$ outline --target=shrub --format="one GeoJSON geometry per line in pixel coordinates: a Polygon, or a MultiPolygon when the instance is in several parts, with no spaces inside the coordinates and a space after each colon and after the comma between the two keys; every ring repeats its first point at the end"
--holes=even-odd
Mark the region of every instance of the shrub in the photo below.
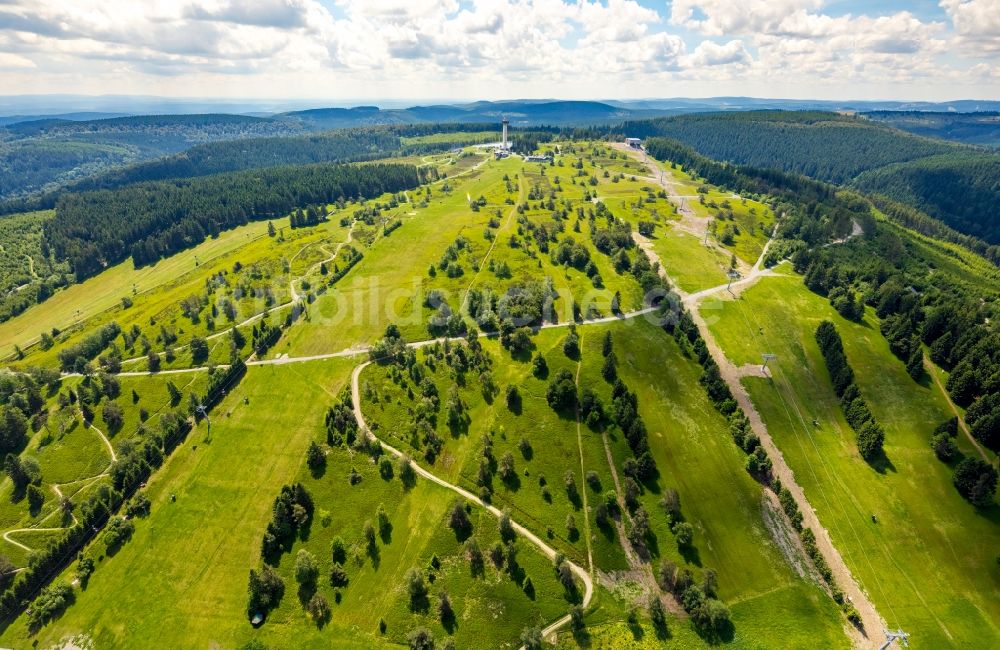
{"type": "Polygon", "coordinates": [[[576,386],[573,375],[567,369],[562,369],[556,375],[550,383],[547,389],[546,396],[547,401],[550,407],[557,411],[568,411],[572,409],[576,406],[577,399],[576,386]]]}
{"type": "Polygon", "coordinates": [[[960,494],[975,505],[983,507],[991,505],[996,490],[998,478],[997,471],[984,461],[976,458],[964,458],[955,469],[954,483],[960,494]]]}
{"type": "Polygon", "coordinates": [[[329,604],[325,597],[318,593],[315,593],[308,603],[307,610],[315,622],[322,623],[329,619],[331,613],[329,604]]]}
{"type": "Polygon", "coordinates": [[[29,626],[34,629],[38,629],[54,618],[73,602],[73,588],[65,582],[58,582],[42,589],[31,605],[31,610],[28,616],[29,626]]]}
{"type": "Polygon", "coordinates": [[[317,564],[315,556],[307,550],[301,548],[296,555],[295,566],[295,577],[297,582],[301,585],[314,585],[319,574],[319,568],[317,564]]]}

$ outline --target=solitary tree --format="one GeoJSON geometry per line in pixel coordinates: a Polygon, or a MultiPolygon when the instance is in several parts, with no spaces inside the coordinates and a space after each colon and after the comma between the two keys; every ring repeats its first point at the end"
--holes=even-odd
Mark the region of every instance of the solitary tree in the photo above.
{"type": "Polygon", "coordinates": [[[301,585],[314,585],[319,574],[319,568],[315,556],[309,551],[301,548],[296,555],[295,568],[295,573],[296,581],[301,585]]]}
{"type": "Polygon", "coordinates": [[[406,572],[405,580],[410,601],[410,610],[416,610],[423,609],[425,605],[427,597],[427,587],[424,581],[423,573],[420,569],[413,567],[406,572]]]}

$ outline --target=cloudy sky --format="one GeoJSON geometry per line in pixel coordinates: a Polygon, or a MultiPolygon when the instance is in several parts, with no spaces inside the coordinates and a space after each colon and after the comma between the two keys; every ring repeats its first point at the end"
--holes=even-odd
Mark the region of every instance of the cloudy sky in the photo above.
{"type": "Polygon", "coordinates": [[[1000,99],[1000,0],[581,0],[0,0],[0,94],[72,93],[91,94],[142,94],[192,97],[356,99],[632,98],[737,95],[769,97],[852,99],[1000,99]]]}

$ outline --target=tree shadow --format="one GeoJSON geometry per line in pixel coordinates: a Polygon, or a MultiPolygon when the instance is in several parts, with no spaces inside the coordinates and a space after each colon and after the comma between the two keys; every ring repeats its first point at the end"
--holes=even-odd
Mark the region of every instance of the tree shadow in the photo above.
{"type": "Polygon", "coordinates": [[[501,479],[505,487],[512,492],[516,492],[520,489],[521,485],[521,479],[516,471],[511,473],[508,477],[501,479]]]}
{"type": "Polygon", "coordinates": [[[609,518],[608,520],[597,524],[598,529],[604,536],[607,541],[611,542],[617,539],[617,533],[609,518]]]}
{"type": "Polygon", "coordinates": [[[879,474],[885,474],[888,472],[896,473],[897,469],[884,452],[881,449],[875,456],[865,461],[879,474]]]}
{"type": "Polygon", "coordinates": [[[448,612],[441,616],[441,623],[443,627],[449,635],[453,635],[458,626],[455,612],[450,610],[448,612]]]}
{"type": "Polygon", "coordinates": [[[711,645],[718,645],[732,642],[735,636],[735,627],[731,620],[726,620],[714,628],[705,626],[695,625],[693,627],[700,638],[711,645]]]}
{"type": "Polygon", "coordinates": [[[427,593],[422,593],[422,594],[411,596],[409,606],[411,612],[426,614],[430,608],[430,602],[427,593]]]}
{"type": "Polygon", "coordinates": [[[317,590],[317,586],[314,581],[300,584],[297,593],[300,604],[305,607],[316,592],[317,590]]]}
{"type": "Polygon", "coordinates": [[[532,358],[532,352],[535,348],[534,342],[528,347],[523,349],[511,350],[510,353],[511,359],[523,363],[530,362],[532,358]]]}
{"type": "Polygon", "coordinates": [[[508,408],[513,415],[518,416],[522,415],[523,409],[523,405],[521,396],[519,394],[511,399],[507,399],[507,404],[508,408]]]}
{"type": "Polygon", "coordinates": [[[313,479],[321,479],[326,473],[327,468],[327,464],[324,459],[324,462],[314,466],[310,466],[310,474],[313,479]]]}
{"type": "Polygon", "coordinates": [[[628,627],[634,641],[639,642],[644,638],[645,632],[637,618],[633,618],[628,621],[628,627]]]}
{"type": "Polygon", "coordinates": [[[700,558],[700,554],[696,546],[692,544],[688,544],[686,545],[678,545],[678,550],[684,560],[688,563],[698,567],[703,566],[700,558]]]}
{"type": "Polygon", "coordinates": [[[663,641],[669,640],[672,636],[665,618],[660,621],[653,621],[652,624],[655,636],[658,640],[663,641]]]}
{"type": "Polygon", "coordinates": [[[652,557],[660,557],[660,550],[658,538],[654,531],[651,528],[644,537],[644,543],[652,557]]]}
{"type": "Polygon", "coordinates": [[[379,533],[380,538],[385,546],[391,543],[392,539],[393,526],[391,522],[387,522],[386,525],[381,527],[379,533]]]}
{"type": "Polygon", "coordinates": [[[380,550],[374,540],[366,545],[366,554],[371,560],[373,568],[377,571],[380,566],[381,560],[380,550]]]}

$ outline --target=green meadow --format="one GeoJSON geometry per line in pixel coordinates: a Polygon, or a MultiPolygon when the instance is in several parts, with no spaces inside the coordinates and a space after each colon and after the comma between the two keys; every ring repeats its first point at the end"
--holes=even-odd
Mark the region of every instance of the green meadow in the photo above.
{"type": "MultiPolygon", "coordinates": [[[[797,277],[767,278],[739,298],[711,305],[712,332],[736,365],[758,363],[762,350],[779,355],[770,365],[772,379],[748,378],[744,380],[771,433],[838,549],[889,625],[907,630],[915,647],[988,646],[999,641],[1000,568],[994,557],[1000,538],[1000,505],[978,510],[961,498],[952,484],[952,468],[936,458],[929,444],[934,426],[952,415],[936,383],[914,383],[878,331],[878,323],[870,311],[861,325],[840,318],[824,298],[810,292],[797,277]],[[871,467],[858,454],[852,429],[845,421],[814,338],[815,327],[826,318],[836,323],[860,388],[886,432],[884,467],[871,467]]],[[[956,441],[964,454],[975,453],[961,435],[956,441]]]]}

